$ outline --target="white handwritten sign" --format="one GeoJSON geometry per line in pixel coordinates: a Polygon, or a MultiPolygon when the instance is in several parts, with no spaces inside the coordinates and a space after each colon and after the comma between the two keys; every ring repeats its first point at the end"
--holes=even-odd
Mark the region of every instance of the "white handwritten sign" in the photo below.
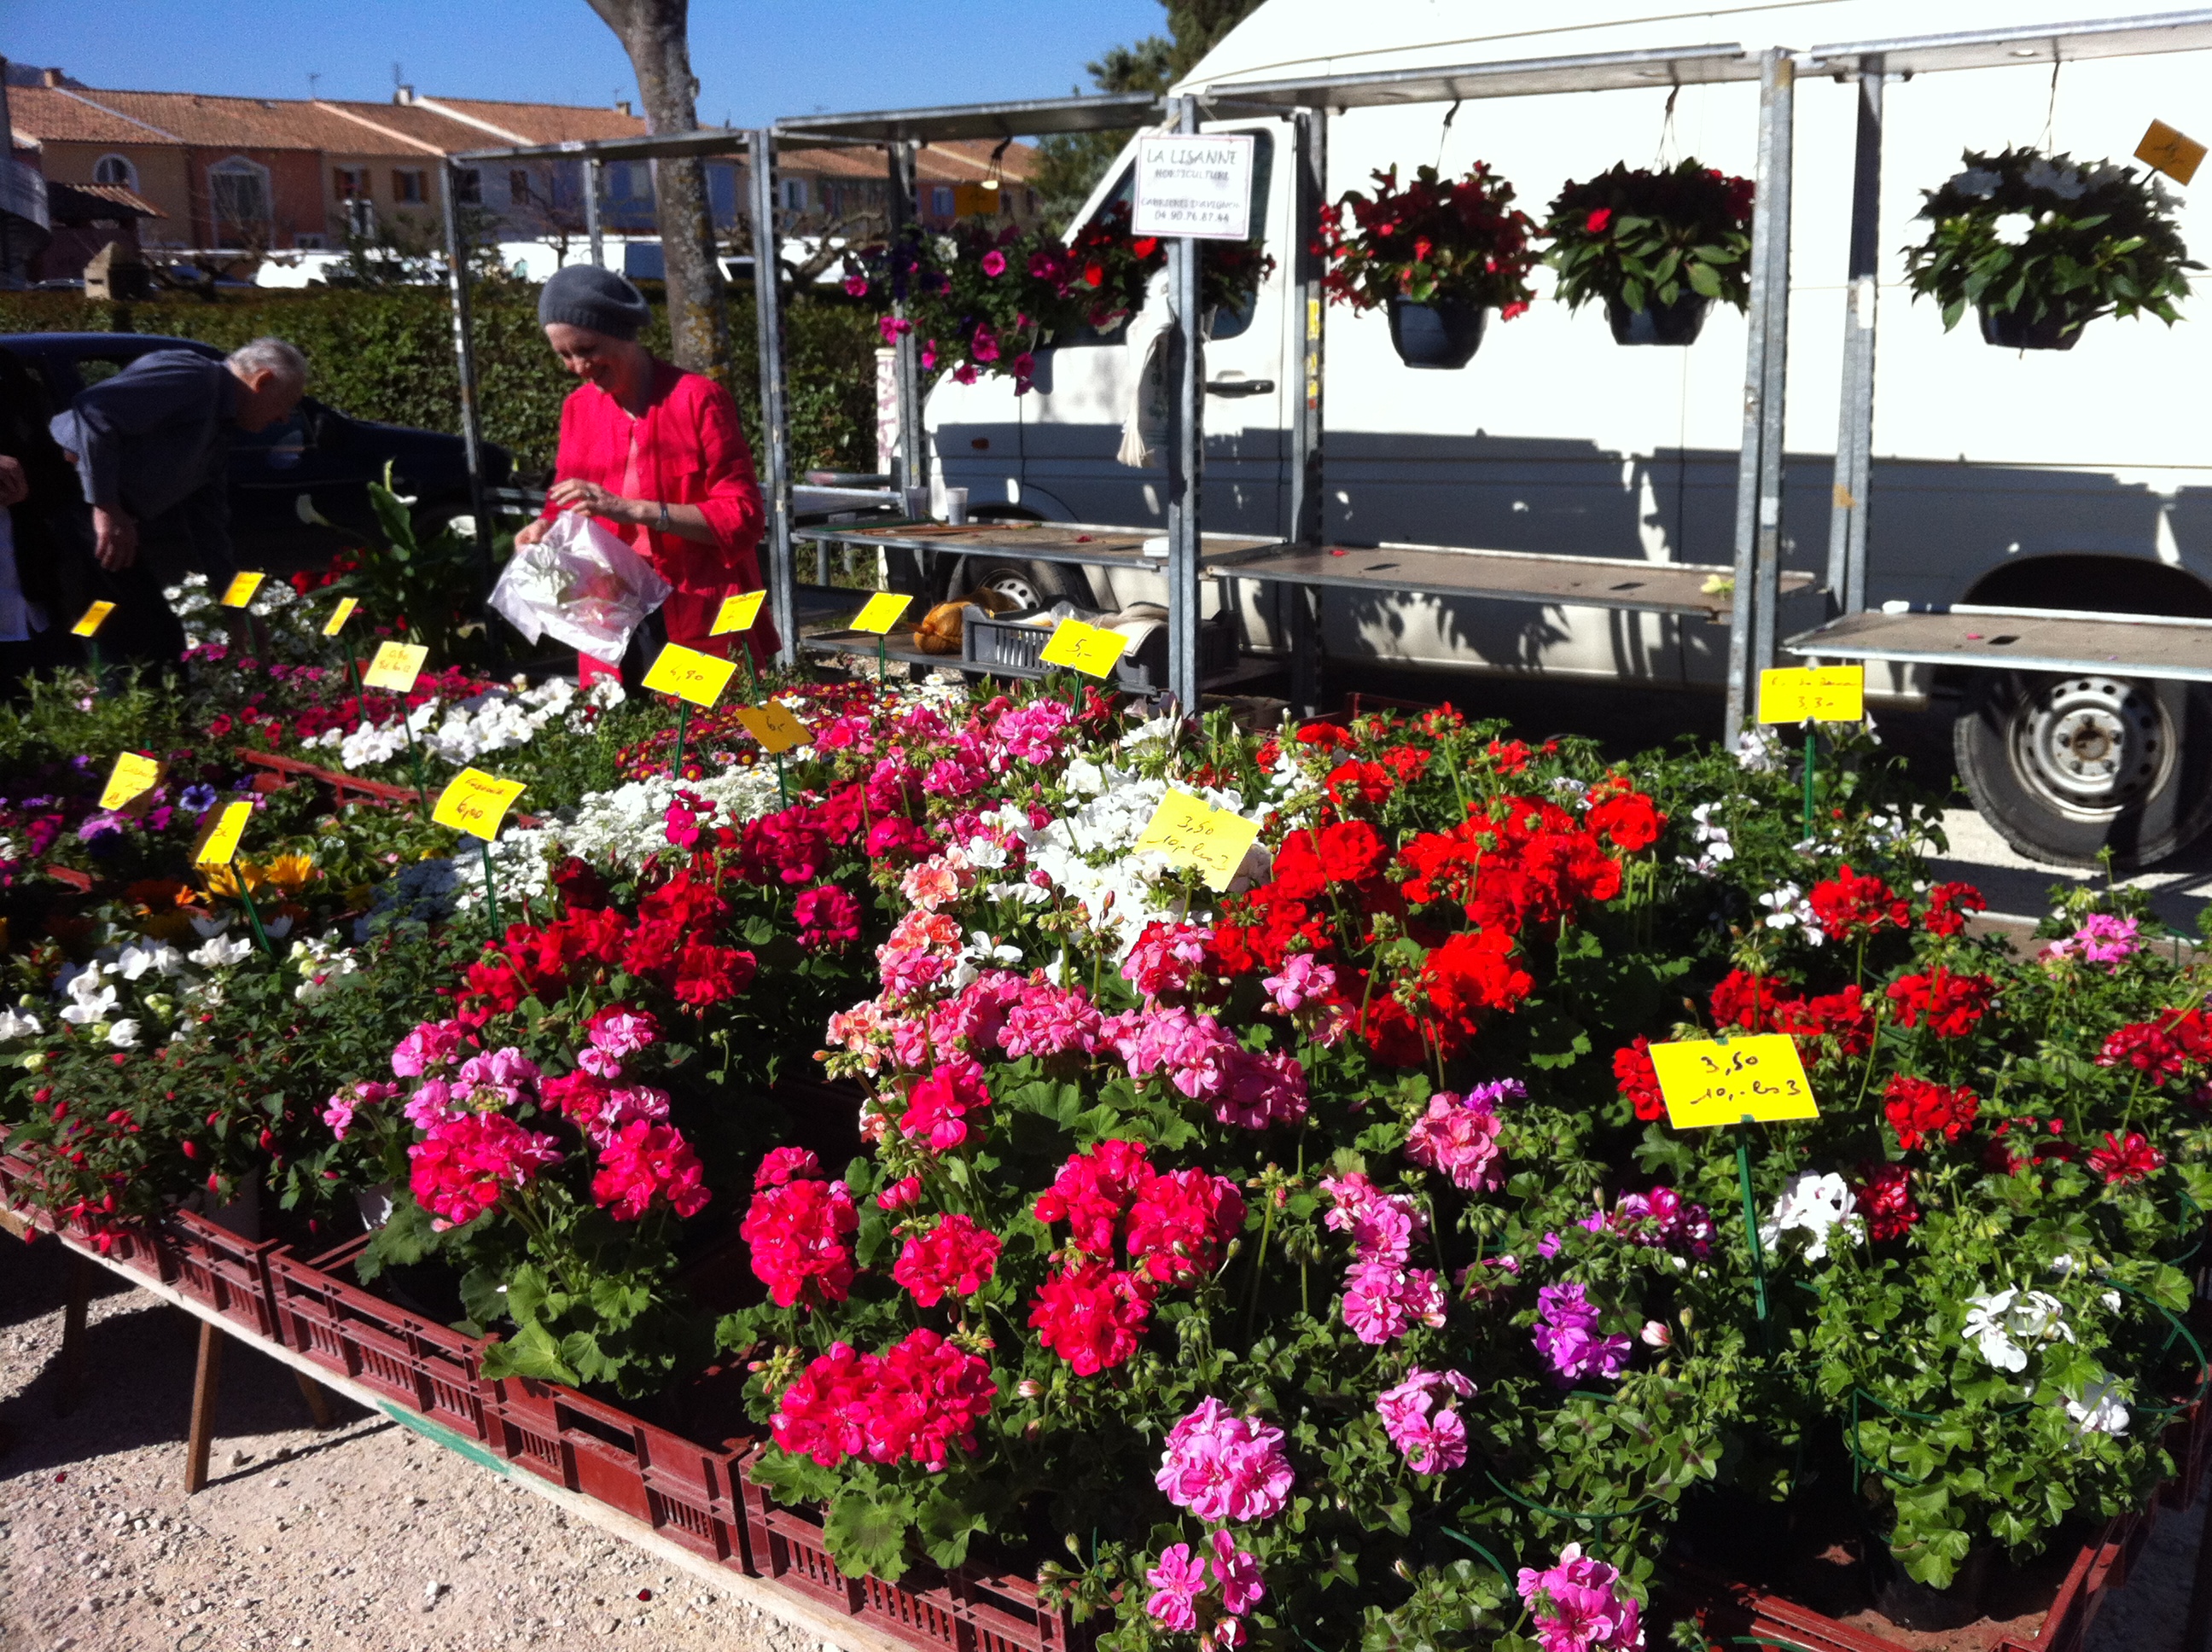
{"type": "Polygon", "coordinates": [[[1238,240],[1249,239],[1255,137],[1249,133],[1211,135],[1147,135],[1139,139],[1133,229],[1136,235],[1182,236],[1238,240]]]}

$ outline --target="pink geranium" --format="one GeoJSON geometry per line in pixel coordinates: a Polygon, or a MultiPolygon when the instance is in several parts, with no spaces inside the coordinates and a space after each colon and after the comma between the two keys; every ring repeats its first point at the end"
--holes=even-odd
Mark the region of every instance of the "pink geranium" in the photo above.
{"type": "Polygon", "coordinates": [[[468,1113],[441,1122],[410,1149],[410,1187],[417,1203],[433,1214],[434,1229],[465,1224],[495,1206],[504,1191],[526,1187],[540,1171],[560,1162],[562,1155],[556,1138],[527,1131],[504,1115],[494,1113],[468,1113]]]}
{"type": "Polygon", "coordinates": [[[1233,1537],[1225,1530],[1216,1530],[1209,1539],[1214,1552],[1211,1564],[1215,1580],[1221,1588],[1224,1609],[1233,1615],[1243,1616],[1266,1594],[1256,1557],[1238,1548],[1233,1537]]]}
{"type": "Polygon", "coordinates": [[[651,1013],[617,1003],[598,1012],[589,1024],[588,1034],[591,1045],[610,1056],[619,1058],[639,1053],[658,1042],[661,1034],[657,1020],[651,1013]]]}
{"type": "Polygon", "coordinates": [[[1178,1543],[1163,1551],[1158,1564],[1147,1570],[1145,1580],[1153,1591],[1146,1604],[1147,1613],[1170,1631],[1188,1632],[1197,1628],[1196,1599],[1206,1588],[1207,1568],[1205,1559],[1194,1556],[1188,1545],[1178,1543]]]}
{"type": "Polygon", "coordinates": [[[1502,1153],[1497,1141],[1504,1125],[1495,1104],[1502,1095],[1525,1093],[1515,1080],[1479,1087],[1464,1096],[1442,1091],[1432,1096],[1424,1114],[1412,1126],[1405,1150],[1407,1157],[1416,1164],[1448,1175],[1455,1186],[1468,1192],[1492,1191],[1503,1185],[1502,1153]]]}
{"type": "Polygon", "coordinates": [[[1295,1477],[1283,1449],[1284,1430],[1252,1418],[1234,1415],[1217,1399],[1209,1397],[1178,1422],[1168,1436],[1156,1483],[1170,1501],[1203,1520],[1246,1522],[1272,1517],[1285,1506],[1295,1477]]]}
{"type": "Polygon", "coordinates": [[[1543,1571],[1523,1567],[1518,1574],[1517,1592],[1530,1611],[1543,1652],[1633,1652],[1644,1645],[1638,1602],[1619,1592],[1620,1574],[1614,1568],[1583,1556],[1579,1544],[1570,1544],[1562,1551],[1557,1564],[1543,1571]]]}
{"type": "Polygon", "coordinates": [[[1344,1320],[1361,1342],[1379,1345],[1403,1335],[1417,1323],[1436,1327],[1445,1323],[1446,1300],[1437,1274],[1431,1270],[1401,1266],[1385,1261],[1356,1263],[1346,1273],[1343,1302],[1344,1320]]]}
{"type": "Polygon", "coordinates": [[[1421,1473],[1442,1473],[1463,1466],[1468,1455],[1468,1437],[1464,1422],[1451,1406],[1451,1400],[1470,1398],[1476,1390],[1471,1380],[1455,1370],[1430,1372],[1415,1366],[1403,1382],[1378,1395],[1376,1407],[1391,1442],[1401,1452],[1414,1472],[1421,1473]]]}

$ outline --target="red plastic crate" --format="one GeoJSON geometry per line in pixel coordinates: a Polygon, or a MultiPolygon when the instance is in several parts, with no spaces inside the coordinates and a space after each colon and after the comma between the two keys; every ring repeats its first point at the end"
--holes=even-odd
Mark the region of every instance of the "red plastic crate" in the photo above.
{"type": "Polygon", "coordinates": [[[738,1457],[751,1442],[741,1440],[721,1450],[704,1447],[565,1386],[520,1376],[480,1381],[489,1442],[499,1454],[553,1482],[620,1510],[710,1559],[749,1571],[735,1484],[738,1457]]]}
{"type": "Polygon", "coordinates": [[[283,1342],[270,1267],[270,1256],[284,1248],[283,1241],[247,1241],[196,1213],[178,1209],[163,1220],[161,1235],[165,1279],[183,1294],[213,1308],[227,1320],[258,1337],[283,1342]],[[173,1262],[173,1275],[167,1269],[173,1262]]]}
{"type": "Polygon", "coordinates": [[[482,1404],[477,1370],[482,1345],[478,1340],[386,1302],[342,1278],[368,1241],[364,1236],[309,1261],[285,1250],[269,1258],[280,1339],[312,1359],[416,1412],[429,1420],[479,1443],[490,1438],[482,1404]]]}
{"type": "MultiPolygon", "coordinates": [[[[835,1606],[880,1632],[927,1652],[1085,1652],[1095,1643],[1095,1627],[1074,1623],[1067,1609],[1050,1606],[1037,1580],[960,1567],[944,1573],[937,1584],[914,1587],[844,1576],[827,1552],[822,1520],[810,1511],[779,1505],[740,1472],[748,1543],[755,1574],[810,1598],[835,1606]]],[[[740,1471],[757,1455],[758,1448],[747,1454],[740,1471]]]]}

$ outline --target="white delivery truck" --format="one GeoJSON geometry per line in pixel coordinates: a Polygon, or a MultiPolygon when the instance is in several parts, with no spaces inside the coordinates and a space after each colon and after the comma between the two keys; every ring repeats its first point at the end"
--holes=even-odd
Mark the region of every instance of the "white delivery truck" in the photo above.
{"type": "MultiPolygon", "coordinates": [[[[2212,291],[2185,307],[2183,323],[2095,321],[2070,351],[1993,349],[1967,319],[1947,334],[1934,304],[1911,302],[1900,249],[1922,235],[1921,197],[1960,170],[1961,151],[2027,144],[2125,161],[2152,118],[2212,136],[2212,59],[2200,51],[2077,60],[2025,46],[2021,65],[1888,78],[1878,197],[1879,334],[1864,598],[1871,623],[1904,609],[1952,629],[1952,642],[1838,638],[1817,657],[1866,659],[1874,703],[1952,708],[1960,765],[1978,808],[2024,852],[2078,865],[2109,844],[2124,865],[2162,859],[2212,823],[2212,629],[2159,628],[2159,675],[2128,675],[2129,648],[2082,656],[2142,616],[2212,621],[2212,291]],[[2111,622],[2006,671],[2002,647],[2060,611],[2111,622]]],[[[1847,283],[1861,88],[1819,72],[1819,46],[2021,28],[2014,5],[1833,0],[1682,14],[1573,0],[1516,15],[1422,0],[1267,0],[1176,88],[1209,100],[1208,129],[1258,136],[1253,208],[1277,264],[1248,311],[1215,318],[1204,355],[1205,530],[1286,538],[1304,315],[1293,278],[1293,157],[1288,118],[1235,111],[1239,86],[1726,42],[1797,53],[1783,531],[1784,566],[1826,584],[1848,302],[1870,319],[1874,296],[1847,283]]],[[[1731,562],[1745,404],[1745,319],[1719,307],[1689,348],[1617,345],[1602,312],[1539,301],[1525,315],[1492,325],[1464,370],[1418,370],[1401,364],[1382,313],[1328,313],[1323,537],[1334,545],[1426,544],[1666,563],[1731,562]]],[[[1328,124],[1328,197],[1431,163],[1449,177],[1480,158],[1511,182],[1534,217],[1567,179],[1692,155],[1735,174],[1754,173],[1759,86],[1668,83],[1649,88],[1344,109],[1328,124]]],[[[926,404],[936,485],[967,489],[971,517],[1158,525],[1165,476],[1116,462],[1138,376],[1121,336],[1055,339],[1026,396],[1002,380],[935,385],[926,404]]],[[[1463,674],[1717,688],[1726,671],[1727,617],[1340,589],[1321,592],[1324,653],[1463,674]]],[[[1109,608],[1164,597],[1146,572],[945,556],[933,573],[947,592],[988,584],[1025,599],[1068,596],[1109,608]]],[[[1250,647],[1285,647],[1277,586],[1224,585],[1250,647]]],[[[1781,634],[1802,632],[1835,612],[1834,599],[1784,581],[1781,634]]],[[[1100,183],[1083,216],[1127,195],[1133,157],[1126,153],[1100,183]]],[[[2212,216],[2185,203],[2184,235],[2212,248],[2212,216]]]]}

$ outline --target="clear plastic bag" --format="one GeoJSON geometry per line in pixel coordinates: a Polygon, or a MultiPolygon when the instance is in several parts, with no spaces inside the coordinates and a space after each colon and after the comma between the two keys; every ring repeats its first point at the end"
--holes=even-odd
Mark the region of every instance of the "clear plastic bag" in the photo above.
{"type": "Polygon", "coordinates": [[[490,595],[489,606],[508,620],[533,645],[546,635],[600,661],[619,661],[637,627],[665,600],[672,588],[644,557],[580,511],[562,513],[538,543],[517,548],[490,595]]]}

